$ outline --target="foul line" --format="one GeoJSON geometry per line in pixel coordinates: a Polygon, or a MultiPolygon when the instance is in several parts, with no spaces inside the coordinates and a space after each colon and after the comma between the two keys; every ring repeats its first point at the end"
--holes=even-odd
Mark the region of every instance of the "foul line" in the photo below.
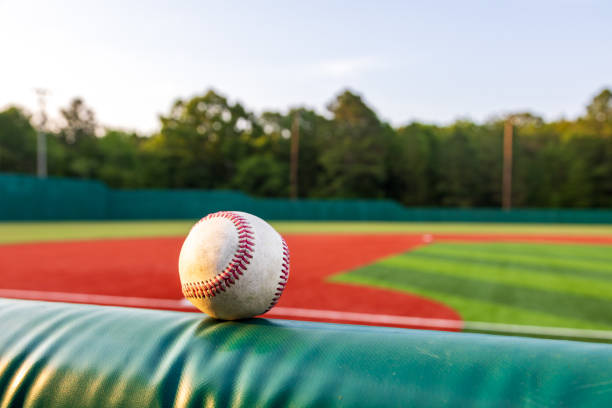
{"type": "MultiPolygon", "coordinates": [[[[565,328],[468,321],[391,315],[349,312],[326,310],[280,307],[275,307],[265,314],[265,317],[298,318],[350,322],[364,324],[387,325],[436,329],[459,330],[469,330],[493,333],[526,335],[603,340],[612,340],[612,331],[565,328]]],[[[167,299],[132,297],[105,295],[6,289],[0,289],[0,297],[31,300],[110,305],[116,306],[179,310],[186,311],[198,311],[187,299],[167,299]]]]}

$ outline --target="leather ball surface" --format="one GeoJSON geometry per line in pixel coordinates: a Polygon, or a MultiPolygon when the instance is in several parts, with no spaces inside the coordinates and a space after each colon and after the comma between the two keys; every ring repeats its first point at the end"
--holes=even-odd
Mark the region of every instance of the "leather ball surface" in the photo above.
{"type": "Polygon", "coordinates": [[[286,285],[289,275],[289,250],[284,240],[273,227],[260,218],[248,213],[233,211],[222,211],[205,216],[193,226],[182,246],[179,258],[179,273],[184,296],[201,311],[215,318],[231,320],[251,317],[265,313],[276,304],[286,285]]]}

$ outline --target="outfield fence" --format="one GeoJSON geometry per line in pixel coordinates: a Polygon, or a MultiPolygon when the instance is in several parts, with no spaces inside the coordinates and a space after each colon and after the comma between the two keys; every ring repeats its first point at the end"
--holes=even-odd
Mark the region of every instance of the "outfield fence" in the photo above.
{"type": "Polygon", "coordinates": [[[111,189],[101,182],[63,178],[39,179],[30,175],[0,174],[0,221],[44,220],[167,219],[196,219],[207,213],[227,209],[251,212],[269,220],[411,221],[545,223],[612,224],[612,209],[523,209],[503,210],[499,209],[409,208],[390,200],[299,200],[254,198],[238,191],[224,190],[123,190],[111,189]]]}

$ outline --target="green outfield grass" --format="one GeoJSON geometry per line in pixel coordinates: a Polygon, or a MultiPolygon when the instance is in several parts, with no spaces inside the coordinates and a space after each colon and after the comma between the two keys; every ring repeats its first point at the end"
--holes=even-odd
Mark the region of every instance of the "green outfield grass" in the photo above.
{"type": "Polygon", "coordinates": [[[0,243],[9,243],[32,242],[115,238],[146,237],[171,236],[181,236],[186,235],[193,224],[192,221],[102,221],[98,222],[33,222],[11,223],[0,223],[0,243]]]}
{"type": "MultiPolygon", "coordinates": [[[[459,233],[463,234],[478,233],[554,234],[552,235],[612,235],[612,225],[539,224],[502,224],[480,223],[426,223],[386,222],[274,222],[272,224],[283,234],[299,233],[459,233]]],[[[111,221],[89,222],[20,222],[0,223],[0,243],[36,242],[44,241],[91,239],[166,236],[185,236],[195,221],[181,220],[179,221],[111,221]]]]}
{"type": "Polygon", "coordinates": [[[441,301],[457,310],[464,320],[501,323],[593,329],[612,329],[612,251],[610,246],[596,245],[513,243],[436,243],[398,256],[390,257],[368,266],[333,277],[332,281],[388,288],[421,295],[441,301]]]}

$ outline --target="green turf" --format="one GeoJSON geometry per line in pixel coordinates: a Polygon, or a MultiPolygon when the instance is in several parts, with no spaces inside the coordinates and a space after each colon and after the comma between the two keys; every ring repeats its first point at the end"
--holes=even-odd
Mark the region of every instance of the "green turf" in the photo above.
{"type": "Polygon", "coordinates": [[[460,261],[474,262],[474,255],[478,256],[478,263],[485,265],[496,265],[500,264],[535,270],[547,271],[554,270],[558,273],[574,274],[577,270],[583,274],[612,279],[609,266],[612,261],[612,251],[607,250],[610,246],[592,245],[577,246],[562,244],[539,244],[535,246],[523,244],[506,243],[505,245],[493,246],[485,243],[481,244],[471,244],[469,253],[465,253],[465,244],[458,244],[454,245],[449,243],[442,246],[433,246],[422,249],[417,255],[427,258],[446,259],[460,261]]]}
{"type": "MultiPolygon", "coordinates": [[[[607,236],[612,235],[612,226],[608,225],[536,224],[492,224],[470,223],[404,223],[382,222],[275,222],[271,223],[283,234],[299,233],[311,234],[316,233],[460,233],[464,234],[477,233],[498,233],[576,235],[590,235],[607,236]]],[[[182,220],[180,221],[133,221],[67,222],[46,222],[0,223],[0,243],[32,242],[62,240],[165,236],[185,236],[194,221],[182,220]]]]}
{"type": "Polygon", "coordinates": [[[32,223],[27,222],[21,223],[0,223],[0,243],[9,243],[91,239],[139,237],[172,236],[181,236],[187,234],[193,222],[189,221],[138,221],[120,222],[54,222],[32,223]]]}
{"type": "Polygon", "coordinates": [[[437,243],[397,256],[388,258],[371,265],[333,277],[333,281],[389,288],[422,295],[444,302],[458,311],[465,320],[501,323],[568,327],[594,329],[612,329],[612,247],[602,245],[562,245],[505,243],[437,243]]]}
{"type": "Polygon", "coordinates": [[[607,236],[612,235],[612,225],[559,224],[520,224],[498,223],[447,223],[443,222],[437,223],[407,222],[274,222],[274,226],[285,233],[415,233],[448,233],[469,234],[473,233],[486,234],[542,234],[565,235],[590,235],[607,236]]]}

